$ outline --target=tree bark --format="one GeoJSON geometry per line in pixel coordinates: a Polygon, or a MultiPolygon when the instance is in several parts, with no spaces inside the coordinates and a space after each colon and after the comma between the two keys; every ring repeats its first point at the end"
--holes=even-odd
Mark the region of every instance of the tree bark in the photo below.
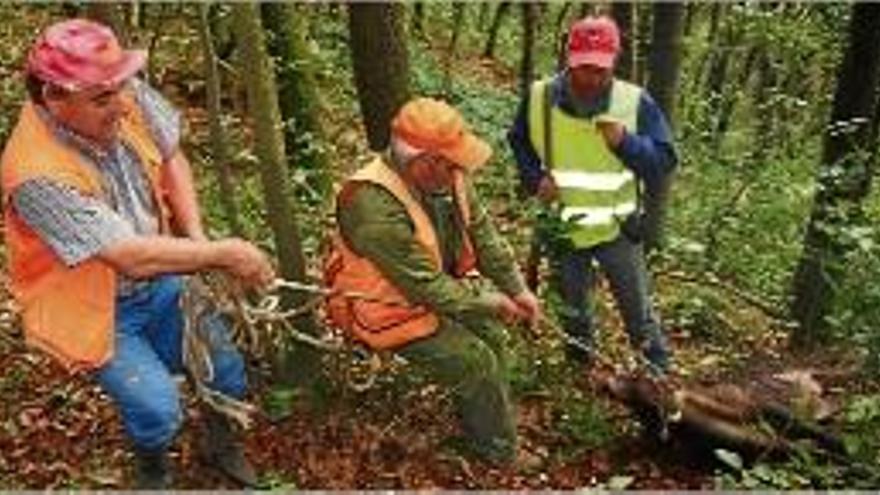
{"type": "Polygon", "coordinates": [[[227,226],[234,235],[240,237],[244,234],[235,200],[235,188],[232,182],[232,173],[230,169],[230,153],[227,145],[228,139],[223,124],[222,115],[220,78],[215,50],[209,22],[209,4],[200,4],[200,15],[199,34],[202,45],[205,69],[206,95],[206,105],[208,113],[210,140],[212,159],[220,190],[220,199],[226,218],[227,226]]]}
{"type": "Polygon", "coordinates": [[[792,337],[793,345],[807,347],[823,343],[829,336],[826,318],[830,311],[835,297],[835,288],[839,287],[845,274],[844,258],[852,248],[841,234],[842,229],[861,220],[863,202],[869,191],[873,173],[872,160],[877,144],[872,135],[872,119],[875,115],[876,97],[880,73],[880,5],[868,3],[855,3],[852,8],[849,26],[849,43],[838,71],[830,124],[824,141],[822,162],[818,179],[818,187],[805,236],[803,252],[793,280],[791,312],[800,327],[792,337]]]}
{"type": "Polygon", "coordinates": [[[353,60],[355,82],[370,148],[377,151],[388,146],[390,135],[390,123],[397,111],[409,98],[409,80],[408,57],[404,32],[401,25],[403,4],[380,4],[354,3],[349,5],[349,23],[351,51],[353,60]]]}
{"type": "Polygon", "coordinates": [[[536,20],[538,16],[537,5],[529,2],[525,2],[520,5],[522,12],[522,25],[523,33],[521,49],[520,78],[520,92],[524,95],[528,91],[534,77],[534,48],[536,24],[536,20]]]}
{"type": "Polygon", "coordinates": [[[511,3],[508,1],[503,1],[497,7],[488,35],[486,44],[483,53],[483,57],[488,58],[493,57],[497,41],[498,32],[503,21],[510,9],[511,3]]]}
{"type": "Polygon", "coordinates": [[[649,44],[652,37],[652,5],[644,3],[639,3],[635,5],[635,11],[636,15],[635,22],[637,34],[634,37],[635,65],[633,82],[642,85],[646,83],[648,76],[648,62],[649,44]]]}
{"type": "MultiPolygon", "coordinates": [[[[651,46],[648,90],[665,114],[671,126],[675,127],[675,106],[682,52],[682,39],[684,8],[682,3],[655,3],[653,7],[653,36],[651,46]]],[[[646,187],[644,197],[645,219],[643,232],[645,249],[648,253],[661,246],[663,239],[663,230],[669,193],[674,179],[674,174],[668,174],[657,187],[646,187]]]]}
{"type": "Polygon", "coordinates": [[[632,81],[636,81],[635,74],[635,24],[634,20],[635,16],[633,3],[628,1],[614,1],[611,6],[611,15],[619,27],[621,36],[621,50],[618,56],[616,68],[615,72],[618,77],[632,81]]]}
{"type": "Polygon", "coordinates": [[[449,44],[446,50],[444,58],[444,84],[443,82],[444,93],[449,97],[452,93],[453,87],[452,68],[456,53],[458,43],[466,18],[465,16],[467,3],[458,1],[453,4],[453,24],[449,44]]]}
{"type": "Polygon", "coordinates": [[[321,200],[326,200],[332,191],[332,180],[326,155],[325,131],[321,123],[321,101],[315,77],[316,66],[308,46],[306,16],[296,10],[296,4],[269,2],[261,5],[265,25],[271,35],[268,47],[276,62],[275,68],[279,94],[279,105],[284,124],[285,145],[292,159],[290,164],[311,172],[308,183],[317,193],[321,200]]]}
{"type": "MultiPolygon", "coordinates": [[[[247,99],[254,129],[254,152],[260,163],[260,173],[269,225],[273,231],[281,276],[286,279],[306,282],[305,260],[299,235],[296,213],[289,200],[291,196],[284,138],[273,62],[267,51],[266,38],[260,18],[259,8],[256,3],[236,3],[233,7],[235,34],[241,49],[241,62],[247,90],[247,99]]],[[[288,341],[278,352],[275,363],[275,372],[278,379],[284,382],[298,384],[309,389],[321,378],[320,355],[316,349],[294,342],[288,341]]],[[[296,319],[297,330],[313,334],[317,330],[310,313],[296,319]]],[[[301,306],[307,299],[300,294],[285,294],[283,301],[285,306],[292,305],[301,306]]]]}

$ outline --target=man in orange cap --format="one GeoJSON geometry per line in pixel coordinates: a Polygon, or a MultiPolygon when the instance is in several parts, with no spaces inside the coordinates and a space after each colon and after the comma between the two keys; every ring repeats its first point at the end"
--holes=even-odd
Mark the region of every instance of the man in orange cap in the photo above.
{"type": "MultiPolygon", "coordinates": [[[[240,239],[208,240],[203,230],[189,165],[179,147],[180,115],[158,93],[135,77],[146,61],[146,52],[123,50],[110,29],[95,22],[78,19],[56,23],[45,30],[29,52],[26,69],[27,100],[2,155],[2,188],[12,290],[21,307],[26,342],[49,353],[72,371],[89,372],[118,407],[125,430],[135,449],[137,485],[142,488],[169,488],[171,480],[164,453],[180,428],[182,414],[177,386],[171,374],[183,372],[181,352],[183,320],[180,307],[181,279],[177,274],[209,269],[221,269],[251,285],[264,285],[275,277],[267,257],[255,246],[240,239]]],[[[246,389],[243,359],[230,341],[226,323],[218,318],[209,320],[212,344],[213,381],[206,385],[222,394],[241,399],[246,389]]],[[[207,459],[243,484],[253,485],[256,478],[226,417],[208,412],[207,459]]]]}
{"type": "Polygon", "coordinates": [[[426,369],[437,379],[451,387],[463,427],[476,453],[493,462],[511,462],[516,455],[516,430],[509,397],[505,367],[505,324],[522,320],[533,325],[541,314],[539,303],[524,284],[507,245],[499,237],[467,177],[488,161],[492,149],[468,130],[459,112],[444,102],[427,98],[416,98],[402,107],[393,121],[390,150],[348,178],[337,198],[338,231],[325,267],[326,282],[333,290],[370,294],[371,300],[336,297],[331,299],[327,309],[333,322],[373,349],[391,349],[426,369]],[[492,285],[476,293],[462,278],[478,270],[492,285]]]}
{"type": "Polygon", "coordinates": [[[614,63],[620,48],[618,28],[612,19],[605,17],[587,17],[575,23],[569,32],[567,67],[555,76],[534,83],[524,98],[509,136],[525,189],[544,201],[560,206],[562,220],[568,223],[567,248],[550,254],[555,284],[565,305],[559,315],[569,338],[569,355],[580,362],[589,362],[593,356],[593,332],[589,298],[595,278],[592,264],[597,261],[607,276],[631,342],[645,357],[655,372],[664,373],[668,366],[668,352],[663,332],[651,306],[648,277],[642,249],[640,220],[641,186],[656,188],[677,163],[670,131],[662,111],[644,89],[613,77],[614,63]]]}

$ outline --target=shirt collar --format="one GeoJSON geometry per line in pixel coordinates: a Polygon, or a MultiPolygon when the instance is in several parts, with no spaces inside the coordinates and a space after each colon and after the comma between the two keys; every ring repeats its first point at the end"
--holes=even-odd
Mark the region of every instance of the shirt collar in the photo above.
{"type": "Polygon", "coordinates": [[[110,154],[116,142],[109,149],[101,146],[92,140],[83,136],[61,122],[50,113],[47,109],[40,105],[35,105],[37,113],[42,120],[48,125],[55,136],[63,142],[72,146],[85,155],[97,163],[103,162],[110,154]]]}

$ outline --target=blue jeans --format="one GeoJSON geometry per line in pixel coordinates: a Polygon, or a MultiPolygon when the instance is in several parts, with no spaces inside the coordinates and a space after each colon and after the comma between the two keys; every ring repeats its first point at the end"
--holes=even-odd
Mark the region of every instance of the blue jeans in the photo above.
{"type": "MultiPolygon", "coordinates": [[[[182,415],[179,392],[172,375],[183,373],[182,352],[183,315],[180,306],[182,280],[177,276],[162,276],[135,290],[130,295],[117,299],[114,354],[111,360],[96,372],[97,381],[118,407],[126,433],[137,449],[147,451],[162,450],[169,445],[180,428],[182,415]]],[[[215,373],[209,387],[235,398],[242,398],[247,390],[243,359],[230,340],[228,326],[219,314],[206,323],[212,338],[212,357],[215,373]]]]}
{"type": "Polygon", "coordinates": [[[641,244],[632,241],[622,233],[614,240],[589,248],[576,250],[553,262],[554,280],[563,302],[560,317],[565,331],[588,348],[593,348],[592,314],[590,300],[596,277],[592,264],[594,258],[607,276],[615,300],[622,317],[631,344],[641,351],[655,365],[664,371],[668,364],[668,353],[664,336],[659,322],[652,309],[650,297],[649,280],[641,244]]]}

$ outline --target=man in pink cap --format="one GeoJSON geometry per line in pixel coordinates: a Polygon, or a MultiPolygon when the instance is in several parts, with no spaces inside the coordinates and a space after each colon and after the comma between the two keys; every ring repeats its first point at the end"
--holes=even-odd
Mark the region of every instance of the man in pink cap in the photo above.
{"type": "MultiPolygon", "coordinates": [[[[182,413],[177,386],[171,375],[182,373],[181,273],[220,268],[249,285],[267,285],[275,275],[266,255],[252,244],[238,239],[208,240],[203,230],[189,165],[180,148],[180,115],[168,102],[135,75],[146,62],[146,51],[123,50],[109,27],[77,18],[54,24],[44,31],[30,51],[25,69],[28,98],[2,154],[2,187],[4,198],[5,230],[13,292],[21,308],[26,342],[48,352],[71,371],[90,373],[115,403],[135,452],[137,487],[164,489],[172,484],[165,453],[181,426],[182,413]]],[[[230,341],[227,323],[219,315],[206,320],[205,329],[211,336],[213,379],[207,385],[215,391],[240,400],[247,390],[243,359],[230,341]]],[[[256,478],[231,425],[223,415],[207,412],[206,459],[243,484],[253,486],[256,478]]]]}
{"type": "Polygon", "coordinates": [[[641,192],[644,187],[655,187],[676,165],[677,161],[668,124],[661,110],[644,89],[613,77],[615,61],[620,49],[619,31],[613,20],[603,17],[585,17],[572,26],[568,38],[567,66],[556,75],[534,83],[524,97],[508,137],[518,163],[521,180],[526,190],[554,208],[566,225],[565,235],[544,247],[551,260],[554,286],[559,291],[564,304],[559,316],[568,335],[569,356],[581,362],[589,363],[595,354],[589,297],[595,277],[593,263],[598,262],[608,279],[631,342],[642,354],[655,372],[664,373],[668,366],[668,352],[663,332],[651,306],[648,279],[641,242],[641,192]]]}

